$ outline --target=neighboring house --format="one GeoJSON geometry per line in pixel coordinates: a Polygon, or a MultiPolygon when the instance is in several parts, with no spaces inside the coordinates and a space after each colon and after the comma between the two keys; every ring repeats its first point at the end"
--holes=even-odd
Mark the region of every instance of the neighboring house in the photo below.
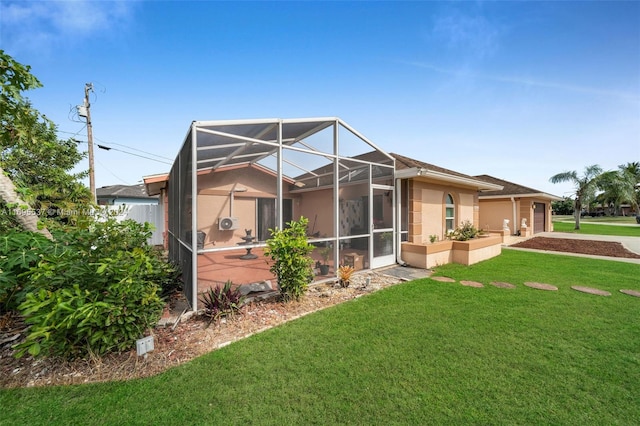
{"type": "Polygon", "coordinates": [[[153,245],[163,245],[164,241],[164,220],[166,216],[163,211],[163,207],[158,205],[160,201],[158,195],[149,195],[145,184],[137,185],[118,185],[106,186],[96,189],[96,197],[99,205],[106,207],[118,220],[131,219],[141,223],[150,222],[154,227],[149,243],[153,245]]]}
{"type": "Polygon", "coordinates": [[[391,154],[395,159],[397,185],[401,187],[402,200],[400,209],[402,242],[401,250],[402,260],[414,266],[428,268],[447,263],[473,264],[500,254],[501,250],[502,236],[493,236],[470,242],[456,242],[447,239],[448,235],[465,222],[469,222],[479,229],[480,221],[479,191],[497,191],[502,189],[501,185],[487,182],[467,175],[430,164],[397,154],[391,154]]]}
{"type": "Polygon", "coordinates": [[[553,230],[551,201],[561,201],[563,198],[488,175],[478,175],[476,179],[497,185],[501,185],[504,189],[484,192],[479,195],[480,213],[479,221],[481,228],[496,229],[502,229],[505,224],[505,220],[509,220],[507,226],[511,235],[531,236],[537,233],[553,230]]]}
{"type": "Polygon", "coordinates": [[[145,192],[150,196],[156,197],[162,213],[162,220],[158,223],[156,225],[157,230],[162,234],[162,244],[164,249],[168,249],[168,241],[167,237],[168,227],[168,188],[169,174],[167,173],[160,174],[145,176],[143,178],[145,188],[145,192]]]}
{"type": "Polygon", "coordinates": [[[145,204],[154,205],[158,204],[158,196],[148,194],[145,184],[140,184],[136,185],[117,185],[105,186],[96,189],[96,193],[97,203],[100,205],[122,205],[145,204]]]}

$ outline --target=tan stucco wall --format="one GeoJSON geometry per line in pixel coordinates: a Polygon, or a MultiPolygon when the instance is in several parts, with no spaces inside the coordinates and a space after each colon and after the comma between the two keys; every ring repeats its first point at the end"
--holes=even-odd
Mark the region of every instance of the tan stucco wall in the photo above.
{"type": "Polygon", "coordinates": [[[429,242],[429,235],[436,235],[441,241],[445,236],[445,200],[446,194],[451,194],[455,202],[455,226],[459,226],[463,221],[471,221],[477,228],[479,221],[480,212],[477,200],[477,190],[442,185],[430,182],[412,179],[409,183],[409,241],[420,244],[429,242]]]}
{"type": "Polygon", "coordinates": [[[520,230],[522,236],[529,236],[533,235],[534,215],[534,211],[532,205],[533,200],[529,198],[521,199],[517,200],[517,205],[516,209],[517,215],[516,231],[520,230]],[[522,226],[523,224],[523,219],[526,219],[526,228],[522,226]]]}
{"type": "Polygon", "coordinates": [[[498,230],[502,229],[503,219],[509,219],[509,226],[512,234],[520,230],[523,236],[529,236],[533,235],[534,228],[534,214],[533,203],[544,203],[546,212],[545,221],[545,227],[546,231],[553,231],[551,209],[551,202],[547,199],[532,197],[522,197],[524,198],[513,197],[516,204],[516,216],[515,231],[513,225],[513,205],[510,198],[480,200],[480,225],[484,229],[488,223],[491,230],[498,230]],[[527,228],[522,228],[522,219],[526,219],[527,228]]]}
{"type": "MultiPolygon", "coordinates": [[[[276,188],[276,177],[258,170],[250,168],[242,168],[233,170],[217,172],[199,176],[198,181],[198,230],[206,233],[205,248],[235,246],[242,241],[241,237],[246,236],[245,229],[250,229],[255,237],[257,230],[257,198],[275,198],[276,188]],[[218,226],[218,218],[230,216],[230,197],[229,192],[233,189],[239,189],[246,188],[246,192],[234,192],[233,217],[239,218],[239,225],[237,230],[219,231],[218,226]]],[[[293,214],[295,218],[297,204],[294,198],[293,205],[293,214]]],[[[283,197],[287,198],[293,198],[286,190],[283,197]]],[[[284,183],[285,188],[289,185],[284,183]]]]}
{"type": "MultiPolygon", "coordinates": [[[[502,238],[494,237],[488,237],[486,240],[492,239],[491,243],[487,242],[484,246],[479,244],[476,248],[466,249],[457,249],[461,242],[454,242],[453,258],[453,262],[466,265],[474,264],[490,258],[492,258],[501,254],[501,246],[502,238]]],[[[477,241],[482,242],[483,239],[477,241]]]]}
{"type": "Polygon", "coordinates": [[[458,211],[456,215],[457,219],[456,226],[458,226],[465,221],[469,221],[475,225],[473,226],[477,226],[477,217],[474,221],[474,201],[477,196],[475,192],[468,193],[458,192],[459,201],[456,205],[458,211]]]}
{"type": "MultiPolygon", "coordinates": [[[[298,199],[298,209],[299,215],[303,216],[309,219],[309,223],[308,228],[310,233],[315,233],[319,232],[319,237],[332,237],[334,233],[333,195],[333,189],[327,189],[318,191],[301,193],[298,199]]],[[[294,211],[296,202],[294,202],[294,211]]]]}
{"type": "MultiPolygon", "coordinates": [[[[206,233],[205,248],[235,246],[242,241],[241,237],[245,236],[245,229],[252,229],[255,236],[257,231],[257,198],[276,198],[276,177],[256,169],[241,168],[233,170],[218,172],[199,177],[198,194],[198,230],[206,233]],[[218,229],[218,218],[230,216],[230,190],[241,188],[247,191],[234,193],[233,216],[239,219],[239,225],[237,230],[222,231],[218,229]]],[[[284,197],[292,199],[293,218],[298,219],[301,215],[309,219],[309,232],[319,233],[320,237],[334,237],[333,189],[295,193],[285,191],[289,184],[284,183],[284,197]]],[[[354,185],[341,188],[340,199],[359,199],[364,195],[368,195],[368,185],[354,185]]],[[[392,203],[384,203],[385,217],[391,217],[392,203]]]]}
{"type": "Polygon", "coordinates": [[[421,218],[422,228],[422,232],[419,238],[416,242],[421,243],[428,241],[430,235],[437,235],[439,239],[443,239],[444,233],[443,210],[443,202],[444,190],[426,188],[421,184],[418,190],[421,192],[422,206],[421,218]]]}
{"type": "Polygon", "coordinates": [[[492,236],[465,241],[455,241],[449,240],[425,244],[402,243],[402,260],[413,266],[428,269],[452,262],[467,265],[473,264],[500,255],[501,253],[502,236],[492,235],[492,236]]]}
{"type": "Polygon", "coordinates": [[[480,200],[479,219],[480,228],[488,230],[501,230],[503,226],[503,220],[508,218],[510,230],[513,231],[512,223],[513,221],[513,210],[511,200],[501,200],[480,200]]]}

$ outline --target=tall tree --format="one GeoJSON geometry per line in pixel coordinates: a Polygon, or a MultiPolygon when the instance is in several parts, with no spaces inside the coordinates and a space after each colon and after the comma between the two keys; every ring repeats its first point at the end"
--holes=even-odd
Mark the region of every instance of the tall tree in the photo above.
{"type": "Polygon", "coordinates": [[[49,239],[53,238],[47,229],[38,226],[38,217],[30,212],[33,211],[21,198],[15,191],[15,187],[13,183],[0,167],[0,198],[4,203],[6,208],[4,218],[4,223],[10,223],[14,222],[19,225],[25,230],[35,232],[41,233],[49,239]]]}
{"type": "Polygon", "coordinates": [[[615,215],[620,214],[620,208],[623,203],[629,203],[635,211],[637,207],[636,192],[637,179],[632,170],[628,169],[623,164],[616,170],[604,172],[600,177],[599,182],[599,187],[603,191],[597,198],[602,205],[612,208],[611,214],[615,215]]]}
{"type": "Polygon", "coordinates": [[[61,213],[75,211],[77,206],[88,204],[91,198],[88,190],[79,181],[86,173],[73,174],[69,173],[83,157],[73,140],[60,141],[57,137],[55,124],[35,109],[22,93],[42,86],[36,77],[31,74],[30,67],[19,63],[0,49],[0,167],[15,187],[15,192],[37,212],[48,212],[48,216],[59,217],[61,213]]]}
{"type": "Polygon", "coordinates": [[[630,196],[627,201],[631,204],[633,210],[640,216],[640,162],[630,162],[619,166],[620,172],[626,177],[625,179],[631,187],[626,189],[630,192],[630,196]]]}
{"type": "Polygon", "coordinates": [[[580,221],[582,206],[592,198],[593,198],[598,187],[599,178],[602,173],[602,168],[598,165],[592,165],[585,168],[584,174],[580,177],[576,171],[567,171],[554,175],[549,179],[551,183],[571,182],[574,186],[575,191],[574,206],[575,229],[580,230],[580,221]]]}

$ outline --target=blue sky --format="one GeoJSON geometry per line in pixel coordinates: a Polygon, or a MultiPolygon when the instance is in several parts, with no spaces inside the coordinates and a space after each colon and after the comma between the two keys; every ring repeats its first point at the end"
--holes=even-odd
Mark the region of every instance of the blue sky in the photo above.
{"type": "MultiPolygon", "coordinates": [[[[29,65],[45,87],[27,93],[34,106],[58,124],[61,136],[86,140],[86,133],[73,108],[82,103],[85,83],[93,82],[92,114],[95,142],[108,146],[171,163],[179,149],[192,120],[338,116],[382,148],[470,175],[488,174],[561,196],[570,193],[571,185],[554,185],[547,182],[551,175],[597,163],[608,170],[627,162],[640,161],[640,2],[223,2],[85,1],[1,1],[0,6],[0,47],[20,62],[29,65]]],[[[96,150],[96,186],[137,183],[146,175],[168,171],[171,165],[115,151],[96,150]]]]}

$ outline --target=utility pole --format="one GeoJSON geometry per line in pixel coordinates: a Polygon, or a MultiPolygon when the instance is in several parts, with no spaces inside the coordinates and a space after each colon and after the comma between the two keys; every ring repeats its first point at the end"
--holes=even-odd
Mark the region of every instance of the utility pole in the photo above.
{"type": "Polygon", "coordinates": [[[92,83],[85,83],[85,92],[83,108],[79,108],[79,115],[86,118],[88,146],[89,172],[89,181],[90,191],[92,195],[93,202],[97,203],[95,183],[94,163],[93,142],[92,125],[91,120],[89,96],[89,92],[94,90],[92,83]]]}

